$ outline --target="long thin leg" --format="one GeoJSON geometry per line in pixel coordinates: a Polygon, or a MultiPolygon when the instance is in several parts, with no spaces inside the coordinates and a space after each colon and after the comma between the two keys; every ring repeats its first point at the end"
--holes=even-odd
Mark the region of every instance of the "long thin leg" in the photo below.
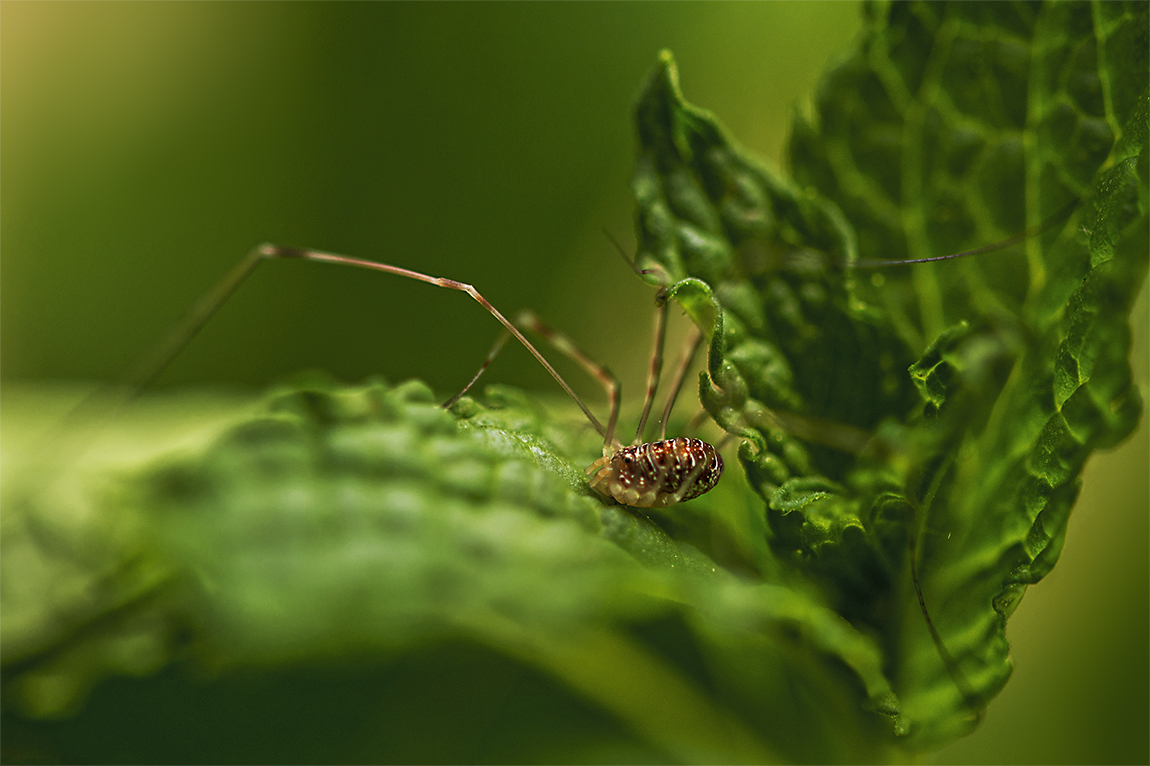
{"type": "Polygon", "coordinates": [[[523,326],[538,334],[553,345],[558,351],[579,364],[603,385],[610,402],[610,411],[603,449],[613,451],[620,446],[614,437],[620,408],[621,394],[619,384],[609,369],[597,363],[575,345],[571,339],[559,331],[543,322],[532,311],[524,310],[517,315],[515,324],[523,326]]]}
{"type": "MultiPolygon", "coordinates": [[[[267,245],[255,247],[229,272],[193,305],[174,327],[143,357],[114,383],[99,386],[63,415],[54,428],[55,433],[63,434],[82,424],[90,425],[107,417],[136,397],[164,370],[203,327],[211,317],[266,257],[264,251],[267,245]]],[[[53,436],[46,440],[45,445],[56,444],[58,437],[53,436]]],[[[64,459],[64,464],[78,458],[79,454],[64,459]]]]}
{"type": "MultiPolygon", "coordinates": [[[[619,385],[610,371],[592,360],[565,335],[542,321],[532,312],[525,310],[517,315],[514,321],[516,325],[535,332],[550,342],[558,351],[579,364],[590,374],[603,384],[611,405],[611,412],[605,437],[605,447],[613,449],[614,435],[620,402],[619,385]]],[[[644,406],[633,444],[640,444],[661,376],[666,330],[666,303],[657,303],[653,345],[644,406]]],[[[468,391],[485,371],[504,346],[509,336],[505,330],[499,337],[477,372],[463,390],[450,399],[444,406],[451,406],[468,391]]],[[[681,376],[678,383],[681,387],[681,376]]]]}
{"type": "MultiPolygon", "coordinates": [[[[609,369],[595,362],[566,335],[542,321],[531,310],[522,310],[514,319],[514,325],[538,334],[550,343],[555,349],[580,365],[603,385],[610,403],[610,413],[605,436],[605,450],[614,451],[621,446],[614,438],[614,433],[617,423],[621,397],[619,383],[609,369]]],[[[464,388],[443,405],[448,408],[469,391],[503,348],[510,336],[506,329],[496,341],[480,368],[464,388]]]]}
{"type": "Polygon", "coordinates": [[[656,313],[652,355],[650,361],[646,395],[642,412],[636,432],[635,441],[631,444],[636,445],[643,442],[643,434],[660,379],[663,365],[663,355],[666,331],[666,302],[661,300],[656,302],[656,313]]]}
{"type": "Polygon", "coordinates": [[[602,231],[615,248],[625,263],[635,274],[641,278],[649,276],[655,276],[657,283],[662,286],[666,286],[670,284],[672,280],[662,267],[642,269],[638,268],[637,264],[632,258],[628,256],[626,251],[616,238],[607,228],[603,228],[602,231]]]}
{"type": "Polygon", "coordinates": [[[464,396],[474,385],[502,350],[512,335],[504,328],[500,333],[495,343],[477,372],[473,376],[465,386],[456,394],[449,399],[442,405],[445,409],[449,408],[464,396]]]}
{"type": "Polygon", "coordinates": [[[216,312],[268,255],[265,251],[272,246],[264,244],[254,248],[229,272],[194,304],[149,353],[142,358],[122,377],[121,383],[130,387],[129,396],[134,396],[147,387],[165,370],[182,350],[199,332],[216,312]]]}
{"type": "Polygon", "coordinates": [[[1038,224],[999,241],[970,250],[946,255],[920,258],[895,260],[873,259],[860,259],[851,264],[853,268],[878,268],[890,266],[934,262],[974,256],[1008,247],[1045,232],[1054,226],[1068,219],[1081,203],[1082,199],[1075,199],[1038,224]]]}
{"type": "Polygon", "coordinates": [[[679,361],[676,367],[670,391],[668,395],[660,423],[659,441],[665,439],[666,431],[669,418],[674,405],[681,390],[686,374],[703,339],[702,331],[692,324],[679,361]]]}
{"type": "Polygon", "coordinates": [[[599,432],[606,435],[606,431],[598,420],[552,366],[513,324],[509,321],[471,285],[445,278],[440,278],[383,263],[324,252],[262,244],[253,249],[243,260],[216,285],[203,296],[157,346],[155,350],[135,366],[126,380],[133,388],[134,393],[145,387],[160,374],[262,261],[276,259],[297,259],[315,262],[339,264],[380,271],[467,293],[497,319],[545,368],[580,408],[599,432]]]}
{"type": "MultiPolygon", "coordinates": [[[[643,443],[643,435],[662,372],[666,327],[666,303],[661,291],[656,300],[656,321],[654,333],[654,347],[652,352],[649,370],[647,388],[643,410],[632,445],[643,443]]],[[[649,269],[639,269],[610,231],[604,227],[603,231],[623,260],[640,278],[655,272],[649,269]]],[[[659,280],[665,285],[670,281],[664,272],[659,280]]]]}
{"type": "Polygon", "coordinates": [[[983,705],[980,696],[974,689],[947,647],[926,606],[917,567],[917,540],[921,535],[921,521],[913,526],[908,537],[908,555],[912,580],[920,609],[933,642],[948,673],[951,677],[968,707],[973,710],[979,710],[983,705]]]}

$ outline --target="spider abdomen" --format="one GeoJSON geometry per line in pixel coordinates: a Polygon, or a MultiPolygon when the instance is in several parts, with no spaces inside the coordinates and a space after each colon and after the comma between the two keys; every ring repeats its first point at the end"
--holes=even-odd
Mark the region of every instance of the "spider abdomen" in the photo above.
{"type": "Polygon", "coordinates": [[[714,487],[721,476],[723,469],[722,458],[714,447],[698,439],[681,437],[623,448],[610,455],[600,458],[587,469],[590,487],[600,495],[611,498],[624,505],[645,508],[659,508],[700,496],[714,487]]]}

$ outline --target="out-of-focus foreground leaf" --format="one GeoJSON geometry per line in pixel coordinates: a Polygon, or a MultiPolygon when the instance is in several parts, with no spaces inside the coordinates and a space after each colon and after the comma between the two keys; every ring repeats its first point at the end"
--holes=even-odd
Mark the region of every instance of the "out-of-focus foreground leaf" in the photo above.
{"type": "MultiPolygon", "coordinates": [[[[228,423],[203,426],[218,434],[212,442],[117,482],[101,464],[102,484],[64,479],[47,493],[5,498],[5,704],[19,711],[9,729],[63,760],[327,761],[776,760],[775,746],[801,755],[811,723],[839,734],[815,752],[842,760],[858,749],[880,758],[895,710],[874,643],[833,612],[781,586],[739,580],[644,517],[591,497],[578,468],[598,452],[598,437],[586,426],[553,419],[515,391],[491,389],[491,408],[464,399],[453,414],[437,406],[424,385],[289,389],[228,423]],[[68,515],[66,497],[83,490],[86,510],[68,515]],[[857,719],[859,694],[883,711],[857,719]],[[147,680],[105,680],[88,695],[88,686],[108,675],[146,676],[147,680]],[[797,705],[776,688],[810,689],[797,705]],[[34,722],[77,712],[59,723],[34,722]]],[[[730,513],[741,504],[747,517],[759,510],[735,484],[719,494],[730,513]]],[[[181,411],[183,403],[159,401],[150,422],[181,411]]],[[[85,459],[107,463],[110,450],[85,459]]]]}
{"type": "MultiPolygon", "coordinates": [[[[1009,673],[1004,621],[1024,590],[1055,564],[1085,456],[1129,433],[1140,406],[1129,376],[1127,313],[1147,268],[1146,6],[873,5],[857,47],[823,82],[813,123],[797,119],[790,154],[794,183],[765,169],[735,144],[712,117],[682,100],[672,58],[665,53],[637,100],[639,265],[710,334],[700,398],[719,424],[744,437],[738,456],[752,489],[730,474],[712,494],[649,518],[591,496],[581,473],[600,451],[590,427],[504,388],[444,412],[420,383],[292,386],[259,403],[180,422],[181,448],[139,467],[138,455],[99,445],[61,476],[44,467],[4,468],[2,629],[6,758],[87,761],[877,761],[898,759],[966,732],[1009,673]],[[1015,247],[960,261],[861,272],[858,259],[926,257],[984,244],[1038,224],[1076,198],[1084,201],[1070,220],[1015,247]],[[938,637],[932,638],[911,580],[913,559],[938,637]]],[[[118,421],[108,429],[127,444],[155,443],[154,424],[187,408],[158,401],[150,418],[118,421]]],[[[12,409],[5,409],[5,453],[13,448],[12,409]]]]}

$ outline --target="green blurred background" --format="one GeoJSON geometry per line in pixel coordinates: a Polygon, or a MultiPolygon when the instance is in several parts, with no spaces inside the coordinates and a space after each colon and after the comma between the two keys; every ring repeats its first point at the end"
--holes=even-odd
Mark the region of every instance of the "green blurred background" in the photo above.
{"type": "MultiPolygon", "coordinates": [[[[857,27],[856,5],[470,5],[294,4],[117,4],[5,5],[3,37],[4,240],[3,371],[6,378],[114,377],[255,243],[269,241],[369,257],[470,282],[506,313],[528,305],[635,380],[642,379],[644,360],[630,360],[632,347],[647,348],[653,292],[627,270],[601,230],[604,226],[630,247],[631,100],[662,46],[673,48],[683,68],[686,88],[723,117],[742,140],[772,159],[779,157],[792,104],[809,93],[827,59],[846,45],[857,27]]],[[[238,382],[262,385],[299,368],[318,367],[351,381],[379,371],[393,380],[419,376],[446,393],[468,380],[497,334],[497,324],[463,295],[389,277],[305,263],[265,264],[160,383],[238,382]]],[[[545,389],[548,378],[526,354],[515,351],[497,365],[492,378],[545,389]]]]}
{"type": "MultiPolygon", "coordinates": [[[[529,305],[615,369],[631,393],[641,389],[653,292],[630,273],[601,232],[605,226],[630,247],[631,99],[662,46],[676,52],[687,98],[717,112],[742,143],[777,163],[793,108],[805,109],[820,72],[848,44],[859,24],[856,3],[431,4],[0,3],[0,371],[5,381],[100,380],[117,376],[256,242],[266,241],[318,248],[381,260],[473,283],[505,313],[529,305]]],[[[1150,759],[1150,537],[1146,421],[1126,446],[1091,463],[1061,564],[1023,602],[1010,625],[1017,672],[977,733],[937,756],[940,762],[1143,762],[1150,759]]],[[[352,382],[377,372],[394,381],[419,376],[447,395],[469,378],[498,332],[494,321],[464,295],[392,277],[293,261],[264,265],[160,380],[160,386],[211,384],[261,386],[301,368],[321,368],[352,382]]],[[[491,379],[551,392],[554,385],[527,355],[513,348],[492,369],[491,379]]],[[[1146,390],[1146,292],[1136,312],[1137,369],[1146,390]]],[[[572,384],[595,397],[595,386],[575,373],[572,384]]]]}

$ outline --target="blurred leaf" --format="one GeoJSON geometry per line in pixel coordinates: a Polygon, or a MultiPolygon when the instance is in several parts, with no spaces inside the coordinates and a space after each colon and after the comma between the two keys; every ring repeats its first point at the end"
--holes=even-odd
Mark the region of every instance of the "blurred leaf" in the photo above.
{"type": "MultiPolygon", "coordinates": [[[[582,744],[627,730],[645,759],[780,761],[762,735],[785,736],[813,714],[833,729],[842,723],[827,711],[850,707],[858,688],[882,715],[897,714],[875,644],[819,603],[784,588],[736,580],[691,546],[671,539],[651,520],[593,498],[567,454],[589,463],[598,449],[595,432],[554,421],[521,393],[493,388],[490,408],[467,398],[456,406],[460,421],[435,404],[423,384],[345,388],[314,385],[287,390],[225,427],[208,449],[129,474],[112,489],[86,498],[96,506],[84,529],[69,524],[69,542],[43,535],[57,509],[38,496],[6,509],[5,549],[25,553],[5,558],[5,582],[39,569],[58,579],[79,568],[89,582],[82,612],[5,588],[5,616],[37,613],[37,619],[5,621],[6,699],[26,716],[51,717],[75,713],[91,685],[107,674],[147,675],[171,662],[212,680],[207,689],[254,672],[276,687],[305,668],[363,664],[366,669],[436,647],[482,647],[582,696],[606,717],[582,744]],[[749,661],[757,678],[772,677],[793,687],[822,690],[798,708],[748,681],[749,661]]],[[[121,748],[89,750],[66,735],[55,737],[63,759],[178,760],[194,728],[179,736],[161,731],[121,748]]],[[[402,759],[385,725],[351,740],[310,744],[310,758],[347,760],[402,759]]],[[[557,760],[563,752],[529,741],[521,721],[506,721],[481,752],[490,760],[557,760]]],[[[81,714],[57,726],[75,737],[108,709],[99,689],[81,714]]],[[[242,744],[223,737],[207,760],[242,760],[242,744]]],[[[159,698],[194,694],[204,682],[173,692],[170,673],[151,683],[159,698]]],[[[452,761],[476,759],[474,742],[438,743],[452,761]]],[[[881,714],[856,737],[882,753],[881,714]]],[[[308,761],[286,738],[263,757],[308,761]]],[[[386,688],[379,699],[343,711],[354,719],[388,700],[386,688]]],[[[850,757],[833,740],[818,751],[825,757],[850,757]]],[[[292,717],[302,733],[318,723],[292,717]]],[[[126,704],[120,715],[141,714],[126,704]]]]}

